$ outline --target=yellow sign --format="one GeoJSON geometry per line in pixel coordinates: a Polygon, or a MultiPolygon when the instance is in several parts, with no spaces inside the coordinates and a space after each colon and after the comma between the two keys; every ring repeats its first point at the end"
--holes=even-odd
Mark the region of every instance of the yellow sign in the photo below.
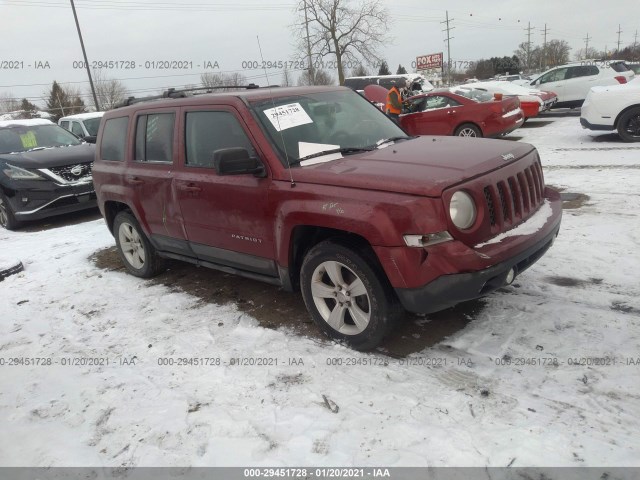
{"type": "Polygon", "coordinates": [[[23,148],[28,149],[35,148],[39,145],[37,145],[37,140],[33,131],[29,131],[28,133],[21,135],[20,136],[23,148]]]}

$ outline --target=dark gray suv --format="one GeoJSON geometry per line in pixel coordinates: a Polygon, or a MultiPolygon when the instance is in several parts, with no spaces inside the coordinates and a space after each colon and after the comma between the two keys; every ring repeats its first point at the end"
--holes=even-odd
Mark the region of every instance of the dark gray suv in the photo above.
{"type": "Polygon", "coordinates": [[[96,198],[92,181],[92,169],[95,151],[95,146],[84,142],[69,132],[46,119],[0,121],[0,226],[10,230],[20,227],[21,221],[38,219],[94,207],[96,206],[96,198]]]}

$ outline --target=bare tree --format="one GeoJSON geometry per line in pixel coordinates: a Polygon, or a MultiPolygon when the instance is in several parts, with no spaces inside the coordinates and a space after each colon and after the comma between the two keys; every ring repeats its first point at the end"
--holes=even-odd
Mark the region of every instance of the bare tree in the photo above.
{"type": "Polygon", "coordinates": [[[20,101],[13,97],[13,94],[10,92],[0,94],[0,113],[6,113],[15,111],[20,109],[20,101]]]}
{"type": "Polygon", "coordinates": [[[519,45],[517,50],[514,51],[514,55],[519,59],[520,64],[525,71],[530,71],[534,68],[541,64],[541,59],[542,51],[541,47],[534,47],[528,48],[527,42],[524,42],[519,45]]]}
{"type": "Polygon", "coordinates": [[[334,77],[324,70],[315,69],[313,72],[313,78],[310,77],[309,71],[303,71],[298,79],[298,86],[321,85],[334,85],[335,81],[334,77]]]}
{"type": "Polygon", "coordinates": [[[359,64],[351,71],[351,76],[358,76],[356,77],[365,76],[369,76],[370,74],[369,72],[364,65],[360,64],[359,64]]]}
{"type": "MultiPolygon", "coordinates": [[[[128,94],[125,86],[120,80],[107,78],[104,74],[102,70],[97,69],[92,71],[92,75],[98,101],[101,110],[111,110],[126,100],[128,94]]],[[[92,95],[89,90],[89,95],[92,95]]]]}
{"type": "Polygon", "coordinates": [[[285,87],[294,85],[294,81],[291,73],[285,64],[285,67],[282,73],[281,82],[281,86],[285,87]]]}
{"type": "Polygon", "coordinates": [[[588,47],[588,49],[587,50],[583,49],[585,48],[577,50],[574,55],[574,59],[577,60],[593,59],[598,58],[600,54],[599,54],[598,50],[592,47],[588,47]]]}
{"type": "MultiPolygon", "coordinates": [[[[389,14],[382,4],[382,0],[362,0],[361,4],[355,6],[353,0],[300,0],[298,4],[298,22],[295,26],[299,41],[299,53],[306,58],[310,54],[315,57],[314,65],[321,68],[322,64],[316,60],[328,57],[335,60],[339,83],[344,85],[345,71],[345,64],[365,62],[371,65],[378,63],[380,59],[378,52],[387,38],[389,14]]],[[[309,79],[313,74],[306,74],[309,79]]]]}
{"type": "MultiPolygon", "coordinates": [[[[204,87],[209,88],[214,88],[222,86],[243,86],[247,84],[247,78],[241,73],[236,72],[231,74],[213,73],[205,73],[201,75],[201,82],[204,87]]],[[[231,91],[234,89],[226,89],[231,91]]]]}
{"type": "Polygon", "coordinates": [[[567,63],[569,60],[571,48],[567,42],[563,40],[552,40],[547,43],[546,48],[542,53],[545,58],[545,64],[549,66],[555,66],[567,63]]]}

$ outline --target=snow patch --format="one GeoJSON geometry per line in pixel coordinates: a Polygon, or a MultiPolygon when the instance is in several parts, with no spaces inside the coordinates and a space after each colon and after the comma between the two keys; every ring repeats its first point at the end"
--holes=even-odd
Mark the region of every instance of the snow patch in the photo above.
{"type": "Polygon", "coordinates": [[[536,213],[524,222],[512,229],[496,236],[486,242],[477,245],[473,248],[478,249],[491,244],[499,243],[504,239],[516,236],[528,236],[534,234],[544,227],[548,219],[553,213],[552,208],[549,202],[545,200],[536,213]]]}

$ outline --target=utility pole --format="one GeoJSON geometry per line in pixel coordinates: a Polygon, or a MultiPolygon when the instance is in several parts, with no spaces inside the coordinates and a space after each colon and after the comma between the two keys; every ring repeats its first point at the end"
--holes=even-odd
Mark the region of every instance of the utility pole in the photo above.
{"type": "Polygon", "coordinates": [[[527,29],[526,27],[528,39],[527,42],[527,73],[529,73],[531,69],[531,52],[530,54],[531,48],[531,31],[536,28],[531,26],[529,21],[527,29]]]}
{"type": "Polygon", "coordinates": [[[617,49],[617,53],[621,52],[620,51],[621,39],[620,34],[622,33],[620,24],[619,23],[619,28],[617,32],[618,34],[617,49]]]}
{"type": "Polygon", "coordinates": [[[439,22],[442,24],[446,24],[445,30],[447,34],[445,41],[447,43],[448,65],[448,77],[447,81],[448,85],[452,85],[452,68],[451,57],[450,42],[454,37],[450,37],[450,31],[456,27],[451,27],[449,23],[453,21],[453,19],[449,19],[448,10],[446,12],[446,20],[443,22],[439,22]]]}
{"type": "Polygon", "coordinates": [[[585,39],[585,59],[589,58],[588,57],[589,52],[588,50],[589,42],[590,38],[588,32],[587,35],[585,39]]]}
{"type": "Polygon", "coordinates": [[[309,23],[307,13],[307,0],[304,0],[304,9],[305,23],[307,44],[307,48],[309,67],[308,69],[309,81],[310,84],[315,84],[315,79],[313,65],[311,50],[309,30],[309,23]]]}
{"type": "Polygon", "coordinates": [[[638,30],[636,30],[634,37],[634,44],[633,49],[635,50],[637,45],[638,35],[638,30]]]}
{"type": "Polygon", "coordinates": [[[89,80],[90,85],[92,92],[95,105],[96,111],[100,111],[100,108],[97,97],[90,70],[85,48],[77,15],[74,3],[74,0],[70,0],[71,5],[77,29],[83,54],[85,64],[89,80]]]}
{"type": "Polygon", "coordinates": [[[543,50],[541,58],[541,70],[545,70],[546,68],[547,54],[547,35],[549,28],[548,30],[547,25],[545,22],[544,33],[544,37],[543,50]]]}

